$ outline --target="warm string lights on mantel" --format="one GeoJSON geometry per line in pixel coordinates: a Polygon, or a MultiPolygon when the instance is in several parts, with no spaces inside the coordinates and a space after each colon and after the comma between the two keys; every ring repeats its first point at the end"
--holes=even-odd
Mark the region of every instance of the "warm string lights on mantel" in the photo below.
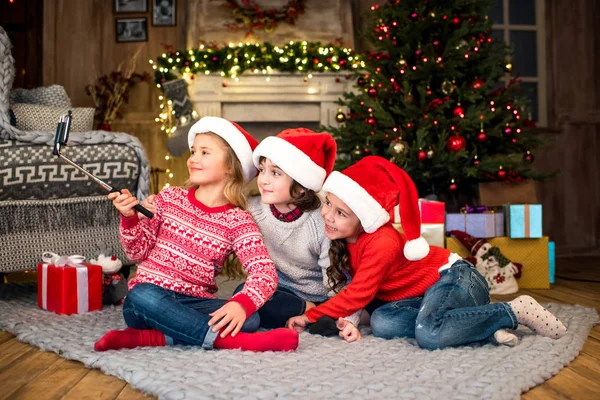
{"type": "MultiPolygon", "coordinates": [[[[174,134],[179,125],[187,125],[189,116],[181,116],[179,121],[176,119],[172,101],[164,97],[162,85],[171,80],[184,78],[189,86],[199,75],[209,76],[217,74],[223,78],[222,86],[227,87],[240,81],[239,76],[243,74],[264,75],[266,84],[271,83],[271,75],[279,72],[301,74],[301,79],[308,84],[314,73],[340,72],[347,71],[346,80],[351,78],[350,72],[364,67],[364,62],[349,48],[336,44],[322,45],[318,42],[290,41],[287,45],[279,46],[267,42],[261,43],[230,43],[226,46],[220,47],[213,44],[202,44],[196,49],[177,51],[171,46],[165,46],[165,52],[155,60],[148,60],[155,73],[155,83],[162,93],[158,96],[160,103],[160,113],[154,120],[161,125],[161,130],[169,137],[174,134]]],[[[170,166],[173,157],[165,154],[167,180],[165,187],[169,186],[173,175],[170,166]]],[[[307,89],[307,94],[314,94],[318,91],[310,85],[307,89]]],[[[196,111],[192,112],[192,119],[198,118],[196,111]]],[[[335,81],[340,82],[339,77],[335,81]]]]}

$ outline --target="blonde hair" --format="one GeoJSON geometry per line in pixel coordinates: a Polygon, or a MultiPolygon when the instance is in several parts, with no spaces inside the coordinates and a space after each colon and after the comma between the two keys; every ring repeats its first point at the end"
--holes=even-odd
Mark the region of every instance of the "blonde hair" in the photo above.
{"type": "MultiPolygon", "coordinates": [[[[245,192],[245,185],[242,166],[237,156],[230,145],[220,136],[212,132],[202,133],[217,139],[226,149],[225,167],[230,173],[228,174],[229,178],[224,189],[224,196],[230,203],[244,210],[247,210],[247,198],[245,192]]],[[[188,188],[197,186],[191,184],[188,178],[185,184],[188,188]]]]}
{"type": "MultiPolygon", "coordinates": [[[[242,167],[240,161],[230,145],[220,136],[212,132],[202,133],[203,134],[209,135],[222,143],[226,150],[225,167],[230,173],[228,174],[229,178],[224,189],[224,195],[229,202],[239,208],[247,210],[247,198],[244,190],[245,185],[242,167]]],[[[219,275],[225,275],[231,280],[244,278],[246,274],[236,255],[231,254],[225,262],[221,270],[219,275]]],[[[197,187],[197,185],[192,185],[188,179],[186,182],[186,187],[197,187]]]]}

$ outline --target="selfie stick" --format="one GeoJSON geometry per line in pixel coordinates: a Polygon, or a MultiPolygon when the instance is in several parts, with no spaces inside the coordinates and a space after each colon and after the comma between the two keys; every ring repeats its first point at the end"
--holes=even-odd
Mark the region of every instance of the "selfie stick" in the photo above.
{"type": "MultiPolygon", "coordinates": [[[[72,115],[71,111],[69,109],[68,113],[60,118],[57,126],[54,143],[53,154],[60,157],[63,160],[89,177],[108,192],[120,192],[119,190],[115,189],[83,168],[76,164],[60,152],[62,146],[67,144],[72,115]]],[[[147,217],[152,218],[154,214],[139,204],[133,208],[147,217]]]]}

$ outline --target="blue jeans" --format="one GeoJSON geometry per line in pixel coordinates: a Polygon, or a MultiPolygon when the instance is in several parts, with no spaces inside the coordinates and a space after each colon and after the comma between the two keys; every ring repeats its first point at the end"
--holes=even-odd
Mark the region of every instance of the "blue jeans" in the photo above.
{"type": "MultiPolygon", "coordinates": [[[[207,322],[212,318],[208,315],[224,305],[228,301],[221,299],[213,299],[199,298],[185,295],[148,283],[143,283],[135,286],[126,297],[123,307],[123,314],[127,326],[138,329],[155,329],[164,333],[167,339],[167,345],[188,345],[201,346],[207,349],[212,349],[214,341],[219,332],[213,332],[207,322]]],[[[241,330],[245,332],[254,332],[259,328],[260,322],[259,316],[255,313],[246,319],[241,330]]]]}
{"type": "MultiPolygon", "coordinates": [[[[260,308],[257,311],[260,317],[260,325],[262,328],[271,329],[284,327],[288,319],[292,317],[304,314],[306,310],[306,301],[293,293],[289,289],[279,286],[270,299],[260,308]]],[[[242,282],[235,290],[234,293],[241,291],[244,285],[242,282]]],[[[314,304],[320,304],[318,301],[314,304]]]]}
{"type": "Polygon", "coordinates": [[[396,337],[415,337],[420,347],[432,350],[472,343],[486,340],[498,330],[504,328],[515,329],[519,326],[515,314],[507,303],[498,303],[490,304],[487,284],[484,279],[468,261],[461,260],[456,262],[448,269],[441,272],[439,280],[426,291],[423,298],[410,298],[389,303],[376,309],[371,316],[371,326],[375,336],[390,339],[396,337]]]}

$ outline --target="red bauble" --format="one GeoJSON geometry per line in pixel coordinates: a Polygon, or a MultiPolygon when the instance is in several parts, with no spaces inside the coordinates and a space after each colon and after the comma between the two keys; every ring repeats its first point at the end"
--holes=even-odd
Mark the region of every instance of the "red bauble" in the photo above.
{"type": "Polygon", "coordinates": [[[505,170],[501,169],[497,172],[497,177],[500,179],[505,179],[507,174],[505,170]]]}
{"type": "Polygon", "coordinates": [[[350,79],[351,75],[350,77],[350,74],[346,74],[345,76],[345,80],[346,78],[347,80],[350,79]]]}
{"type": "Polygon", "coordinates": [[[474,89],[478,89],[485,84],[485,81],[481,79],[475,79],[472,85],[472,86],[474,89]]]}
{"type": "Polygon", "coordinates": [[[448,188],[450,191],[454,191],[457,190],[457,184],[455,183],[451,183],[448,188]]]}
{"type": "Polygon", "coordinates": [[[227,82],[223,82],[222,85],[222,87],[227,87],[228,86],[227,82]]]}
{"type": "Polygon", "coordinates": [[[531,163],[533,163],[535,159],[533,155],[528,150],[527,153],[524,154],[523,158],[526,162],[531,163]]]}
{"type": "Polygon", "coordinates": [[[370,125],[374,125],[376,124],[376,120],[373,116],[369,116],[366,120],[366,123],[370,125]]]}
{"type": "Polygon", "coordinates": [[[362,78],[358,78],[357,81],[358,86],[364,86],[366,82],[364,78],[360,77],[362,78]]]}
{"type": "Polygon", "coordinates": [[[457,117],[463,118],[464,116],[464,110],[459,104],[453,111],[453,115],[457,117]]]}
{"type": "Polygon", "coordinates": [[[427,153],[425,151],[421,150],[418,153],[418,159],[419,161],[423,161],[427,159],[427,153]]]}
{"type": "Polygon", "coordinates": [[[456,25],[460,24],[461,21],[460,20],[458,17],[455,17],[452,19],[452,23],[456,25]]]}
{"type": "Polygon", "coordinates": [[[486,133],[483,131],[482,131],[477,135],[476,139],[478,142],[483,143],[486,141],[487,137],[486,133]]]}
{"type": "Polygon", "coordinates": [[[368,96],[371,97],[376,97],[378,93],[378,92],[377,88],[373,87],[370,87],[367,91],[368,96]]]}
{"type": "Polygon", "coordinates": [[[340,78],[338,77],[335,79],[336,83],[339,83],[340,82],[340,78]]]}
{"type": "Polygon", "coordinates": [[[448,150],[454,152],[458,152],[463,149],[464,149],[466,145],[466,141],[465,138],[457,134],[456,135],[450,136],[447,140],[446,146],[448,150]]]}

